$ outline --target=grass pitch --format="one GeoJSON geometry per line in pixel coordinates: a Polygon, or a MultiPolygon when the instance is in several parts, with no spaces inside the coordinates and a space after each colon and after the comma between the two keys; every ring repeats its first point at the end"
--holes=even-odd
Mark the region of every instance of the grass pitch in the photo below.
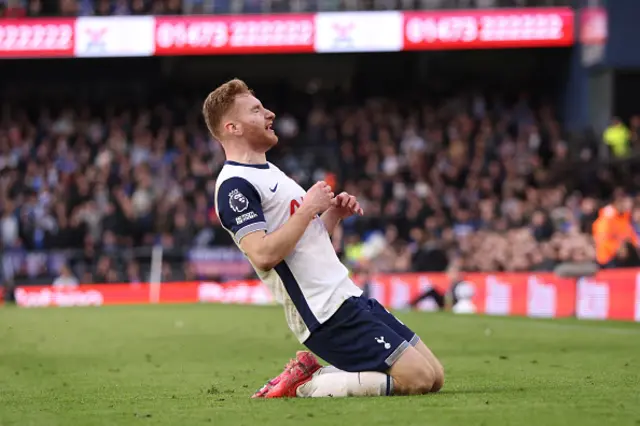
{"type": "Polygon", "coordinates": [[[251,307],[212,305],[174,305],[36,309],[0,308],[0,426],[9,425],[214,425],[218,426],[347,425],[492,425],[640,425],[640,324],[487,317],[467,317],[444,314],[403,313],[398,317],[419,333],[444,363],[448,378],[441,394],[416,397],[332,399],[250,400],[250,394],[279,372],[299,346],[286,328],[282,311],[276,307],[251,307]]]}

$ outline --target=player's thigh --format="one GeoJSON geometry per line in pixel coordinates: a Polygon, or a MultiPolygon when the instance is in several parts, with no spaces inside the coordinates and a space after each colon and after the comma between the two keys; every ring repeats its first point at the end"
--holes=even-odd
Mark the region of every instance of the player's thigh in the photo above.
{"type": "Polygon", "coordinates": [[[439,390],[434,388],[437,382],[437,374],[429,362],[413,347],[409,347],[396,361],[387,372],[393,378],[394,388],[394,394],[405,395],[412,395],[423,394],[439,390]]]}
{"type": "Polygon", "coordinates": [[[444,369],[441,363],[419,337],[419,336],[401,321],[392,314],[378,302],[374,299],[369,299],[367,303],[372,312],[382,321],[411,344],[428,362],[435,372],[436,387],[438,391],[444,383],[444,369]]]}
{"type": "Polygon", "coordinates": [[[417,334],[391,313],[378,302],[374,299],[369,299],[368,304],[374,314],[397,333],[414,346],[418,351],[421,354],[436,368],[442,369],[442,366],[431,350],[427,347],[417,334]]]}
{"type": "Polygon", "coordinates": [[[366,301],[368,307],[373,314],[413,346],[415,346],[420,339],[415,332],[398,319],[375,299],[371,298],[366,301]]]}
{"type": "Polygon", "coordinates": [[[366,306],[366,302],[358,298],[353,298],[344,302],[340,309],[327,321],[316,330],[312,332],[310,337],[304,342],[305,346],[325,361],[344,371],[357,372],[370,371],[387,372],[390,368],[410,346],[407,341],[375,316],[366,306]]]}

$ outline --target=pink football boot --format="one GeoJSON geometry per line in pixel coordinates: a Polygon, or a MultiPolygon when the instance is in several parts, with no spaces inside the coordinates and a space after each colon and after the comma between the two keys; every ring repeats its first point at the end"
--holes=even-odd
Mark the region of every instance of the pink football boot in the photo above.
{"type": "Polygon", "coordinates": [[[251,398],[264,398],[265,396],[271,388],[279,383],[281,376],[281,375],[278,376],[270,380],[259,390],[255,393],[253,394],[251,398]]]}
{"type": "Polygon", "coordinates": [[[313,354],[306,351],[299,351],[296,355],[296,359],[291,360],[280,375],[271,380],[252,396],[252,398],[272,398],[295,397],[297,388],[310,380],[312,376],[321,366],[313,354]]]}

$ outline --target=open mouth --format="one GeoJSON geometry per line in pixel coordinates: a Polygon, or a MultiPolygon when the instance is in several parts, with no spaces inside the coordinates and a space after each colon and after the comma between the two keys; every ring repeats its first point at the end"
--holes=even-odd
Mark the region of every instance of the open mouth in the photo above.
{"type": "Polygon", "coordinates": [[[273,132],[272,123],[268,124],[265,128],[266,128],[266,130],[273,132]]]}

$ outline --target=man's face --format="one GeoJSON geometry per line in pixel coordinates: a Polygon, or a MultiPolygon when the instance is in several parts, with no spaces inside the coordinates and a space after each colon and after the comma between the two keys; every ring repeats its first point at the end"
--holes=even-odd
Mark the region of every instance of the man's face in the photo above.
{"type": "Polygon", "coordinates": [[[236,96],[235,104],[228,121],[224,127],[232,130],[236,135],[245,139],[252,147],[265,151],[277,144],[278,138],[275,132],[272,128],[273,121],[275,118],[275,114],[264,107],[260,101],[252,95],[248,94],[236,96]]]}
{"type": "Polygon", "coordinates": [[[618,213],[630,212],[633,207],[633,202],[632,198],[625,194],[621,191],[615,195],[615,199],[613,205],[618,213]]]}

